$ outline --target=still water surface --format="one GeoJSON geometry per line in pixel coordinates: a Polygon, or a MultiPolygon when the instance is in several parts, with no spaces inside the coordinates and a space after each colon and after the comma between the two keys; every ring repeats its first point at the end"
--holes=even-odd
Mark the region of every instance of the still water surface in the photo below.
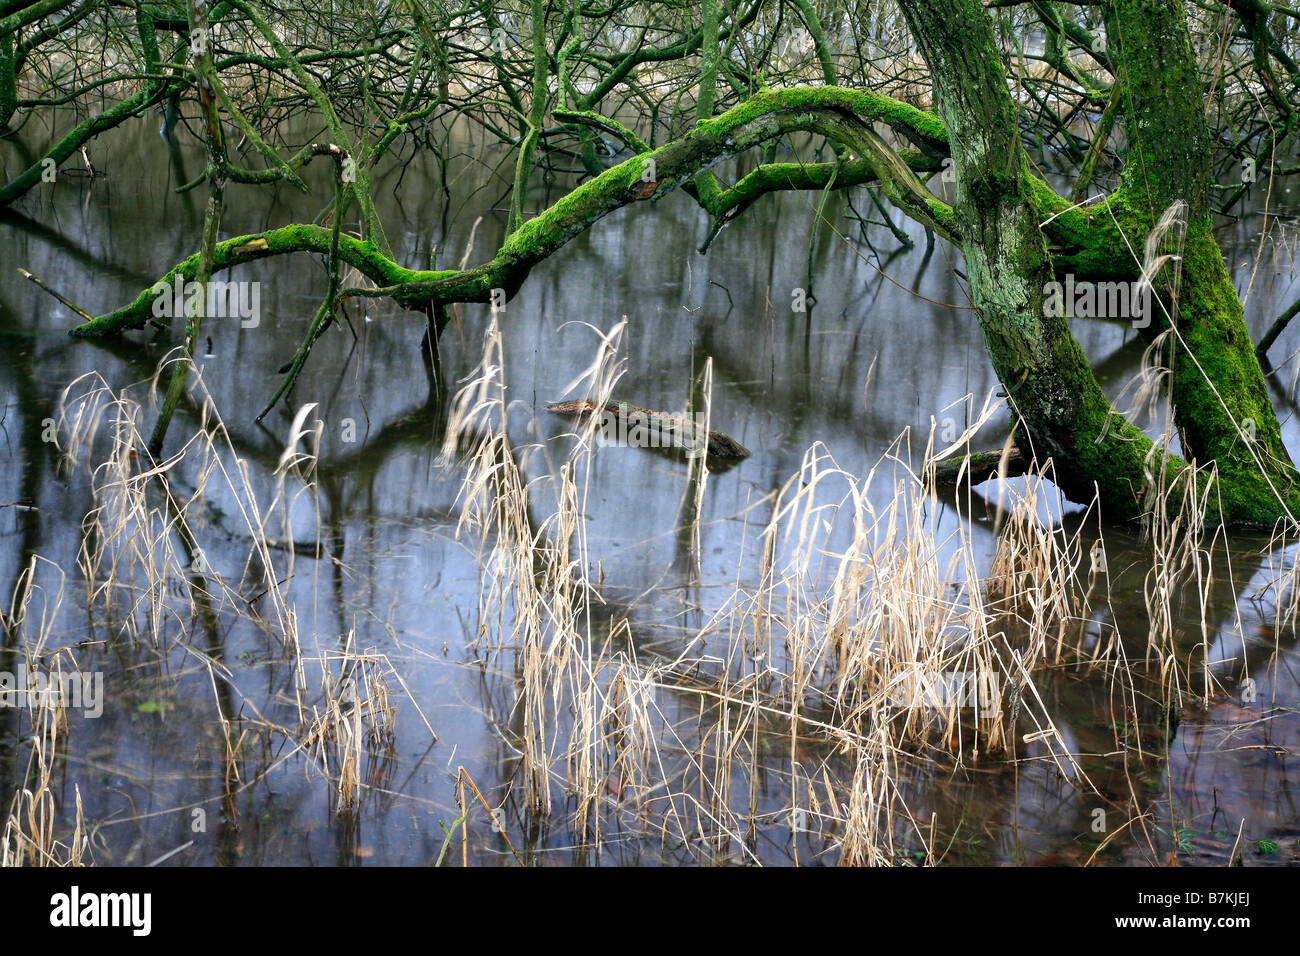
{"type": "MultiPolygon", "coordinates": [[[[159,621],[153,647],[116,642],[113,622],[87,609],[77,558],[92,497],[87,468],[67,468],[41,433],[69,382],[92,370],[141,401],[167,340],[148,331],[108,345],[68,338],[77,317],[16,274],[25,267],[93,314],[122,305],[193,248],[203,216],[201,195],[173,193],[201,169],[201,149],[165,146],[152,119],[116,133],[93,159],[108,176],[93,183],[68,177],[35,191],[0,221],[0,504],[0,530],[0,593],[7,597],[32,555],[40,555],[38,605],[64,589],[48,649],[77,644],[81,667],[104,672],[105,703],[98,720],[74,714],[54,784],[65,823],[79,790],[100,864],[145,864],[193,840],[166,864],[432,864],[459,814],[455,770],[462,765],[501,816],[504,836],[479,812],[468,820],[468,862],[511,864],[510,844],[530,863],[835,862],[835,833],[790,835],[789,729],[775,724],[751,740],[756,766],[735,765],[730,796],[744,840],[720,839],[706,827],[667,830],[619,814],[617,780],[609,785],[599,849],[576,839],[559,790],[550,822],[529,816],[518,799],[517,758],[500,731],[518,724],[513,650],[484,642],[477,542],[456,535],[460,473],[439,463],[448,390],[421,361],[422,317],[379,303],[327,332],[287,405],[255,425],[325,288],[322,264],[310,257],[260,263],[231,278],[260,280],[258,327],[214,319],[199,349],[202,377],[258,490],[269,497],[295,410],[311,401],[324,424],[316,499],[294,512],[296,538],[327,542],[330,558],[297,557],[288,585],[302,644],[314,657],[350,645],[387,657],[438,737],[394,685],[397,718],[391,747],[371,749],[358,811],[340,814],[318,766],[280,740],[239,755],[250,780],[231,787],[217,707],[229,716],[295,722],[294,680],[283,647],[230,613],[206,627],[179,618],[159,621]],[[186,646],[202,647],[230,668],[229,689],[215,695],[207,665],[186,646]]],[[[906,223],[911,249],[874,224],[859,229],[845,214],[878,215],[864,195],[830,197],[831,227],[813,229],[815,196],[767,198],[698,255],[708,224],[686,195],[676,195],[615,213],[541,265],[501,316],[511,435],[528,480],[547,475],[569,446],[569,424],[542,411],[592,361],[601,331],[628,317],[619,397],[648,408],[681,409],[711,359],[713,423],[753,452],[741,465],[710,476],[702,509],[697,572],[680,526],[688,473],[682,462],[633,448],[600,448],[584,503],[589,571],[605,598],[592,631],[626,620],[619,647],[639,660],[673,659],[737,588],[757,581],[764,496],[783,485],[817,442],[849,473],[865,475],[905,428],[922,437],[996,386],[974,321],[965,304],[955,251],[906,223]],[[808,287],[810,261],[816,305],[806,314],[791,312],[792,289],[808,287]]],[[[1234,842],[1248,866],[1300,861],[1300,790],[1290,774],[1300,700],[1295,633],[1274,633],[1265,568],[1293,558],[1244,533],[1217,560],[1205,633],[1224,688],[1207,707],[1184,707],[1172,740],[1147,731],[1123,748],[1107,683],[1064,671],[1038,679],[1050,715],[1099,791],[1147,816],[1096,856],[1096,863],[1224,863],[1234,842]],[[1235,691],[1244,655],[1258,686],[1253,703],[1235,691]]],[[[1030,749],[1019,764],[974,762],[954,772],[919,760],[900,769],[909,807],[950,863],[1081,863],[1094,854],[1096,797],[1074,788],[1030,749]]],[[[470,130],[455,138],[449,202],[434,163],[423,157],[376,177],[376,193],[398,261],[411,266],[459,262],[479,217],[469,262],[484,261],[503,235],[494,158],[470,130]]],[[[1300,292],[1293,265],[1300,197],[1283,194],[1220,233],[1257,337],[1300,292]]],[[[1148,545],[1124,528],[1107,528],[1111,601],[1098,613],[1143,650],[1148,545]]],[[[328,187],[314,167],[311,193],[229,186],[224,236],[317,217],[328,187]]],[[[675,786],[690,787],[690,734],[713,725],[697,695],[660,690],[660,746],[675,786]]],[[[1074,330],[1113,397],[1138,369],[1143,344],[1121,325],[1079,321],[1074,330]]],[[[442,338],[442,382],[458,383],[479,362],[488,309],[462,305],[442,338]]],[[[23,711],[0,708],[0,808],[27,765],[23,711]]],[[[988,562],[995,543],[991,516],[978,498],[972,511],[935,501],[941,531],[969,521],[979,560],[988,562]]],[[[1288,367],[1274,392],[1290,448],[1300,448],[1288,367]]],[[[205,558],[237,576],[246,545],[223,553],[219,515],[205,558]]],[[[1181,648],[1203,639],[1197,601],[1181,605],[1181,648]]],[[[44,134],[32,127],[0,152],[11,169],[44,134]]],[[[170,451],[199,424],[189,406],[172,426],[170,451]]],[[[824,743],[795,759],[840,770],[824,743]]],[[[899,852],[923,857],[918,839],[903,826],[899,852]]],[[[1294,328],[1273,348],[1275,361],[1300,345],[1294,328]]],[[[726,632],[707,638],[725,659],[726,632]]],[[[883,507],[891,484],[873,485],[883,507]]],[[[549,201],[539,180],[532,202],[549,201]]]]}

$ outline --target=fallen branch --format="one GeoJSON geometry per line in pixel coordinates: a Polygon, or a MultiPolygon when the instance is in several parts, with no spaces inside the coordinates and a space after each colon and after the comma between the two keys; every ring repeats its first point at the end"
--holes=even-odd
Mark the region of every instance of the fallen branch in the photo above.
{"type": "MultiPolygon", "coordinates": [[[[955,486],[961,483],[974,487],[998,475],[1004,459],[1003,450],[973,453],[944,460],[935,464],[935,484],[945,486],[955,486]]],[[[1006,471],[1004,477],[1021,475],[1027,471],[1029,463],[1014,445],[1006,455],[1006,471]]]]}
{"type": "Polygon", "coordinates": [[[1290,322],[1300,311],[1300,299],[1293,303],[1273,324],[1261,339],[1256,348],[1256,354],[1262,367],[1266,372],[1272,369],[1271,363],[1267,356],[1268,351],[1290,322]]]}
{"type": "MultiPolygon", "coordinates": [[[[706,448],[708,456],[723,459],[743,459],[749,457],[749,451],[724,433],[707,429],[687,416],[653,411],[621,402],[610,401],[605,403],[601,417],[608,416],[603,424],[606,429],[612,429],[621,442],[640,447],[675,447],[697,455],[702,447],[706,448]]],[[[549,412],[566,418],[585,419],[599,410],[599,406],[589,399],[550,404],[545,408],[549,412]]]]}
{"type": "Polygon", "coordinates": [[[76,305],[49,286],[36,276],[21,267],[17,271],[44,291],[56,299],[65,306],[87,321],[94,321],[94,317],[76,305]]]}

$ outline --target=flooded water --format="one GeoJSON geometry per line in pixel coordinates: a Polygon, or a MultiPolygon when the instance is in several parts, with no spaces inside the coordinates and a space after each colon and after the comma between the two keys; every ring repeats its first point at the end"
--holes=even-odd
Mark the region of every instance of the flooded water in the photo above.
{"type": "MultiPolygon", "coordinates": [[[[96,863],[388,865],[479,864],[836,863],[839,828],[791,823],[792,790],[834,803],[854,769],[829,738],[792,733],[790,722],[666,682],[652,687],[657,781],[633,803],[617,767],[606,768],[594,823],[578,833],[559,767],[549,815],[530,810],[519,768],[521,657],[484,612],[485,568],[477,535],[458,532],[464,463],[440,461],[450,396],[481,359],[489,308],[460,305],[440,342],[441,378],[421,355],[424,316],[374,302],[326,332],[289,401],[256,424],[326,287],[323,263],[309,255],[258,263],[229,278],[259,281],[260,322],[210,320],[197,353],[202,377],[254,489],[269,501],[296,411],[311,402],[322,427],[316,485],[292,506],[292,537],[325,545],[276,556],[305,664],[254,620],[272,613],[251,591],[246,606],[147,620],[140,641],[120,636],[133,597],[123,592],[114,612],[89,601],[78,554],[95,543],[83,520],[95,505],[91,468],[64,464],[49,434],[64,388],[90,371],[144,404],[152,426],[148,385],[169,341],[151,329],[103,344],[66,336],[78,317],[18,274],[24,268],[94,315],[128,302],[195,246],[203,214],[201,193],[173,193],[202,170],[200,148],[167,149],[152,119],[117,132],[93,159],[106,176],[94,182],[70,177],[40,187],[0,219],[0,477],[0,606],[39,555],[24,635],[45,624],[44,661],[71,647],[82,670],[103,674],[102,715],[73,708],[51,783],[63,836],[80,797],[96,863]],[[395,711],[391,736],[366,740],[356,803],[341,809],[330,748],[303,743],[299,715],[319,702],[319,667],[359,671],[358,654],[382,675],[395,711]],[[716,728],[725,727],[736,762],[722,764],[716,728]]],[[[500,316],[509,433],[541,523],[555,499],[551,477],[572,446],[571,423],[543,411],[593,362],[599,335],[627,317],[617,397],[651,409],[683,409],[711,368],[710,421],[753,453],[737,466],[708,475],[696,538],[684,526],[691,474],[683,461],[631,447],[599,448],[584,486],[585,569],[601,594],[585,624],[599,646],[649,667],[690,652],[708,670],[746,669],[725,611],[733,595],[761,583],[768,496],[801,471],[807,450],[819,444],[849,475],[866,476],[906,428],[917,454],[931,429],[964,428],[969,393],[978,405],[997,386],[962,288],[956,252],[895,215],[914,243],[905,248],[882,226],[869,198],[830,196],[826,224],[815,228],[817,195],[770,196],[698,253],[709,224],[684,194],[616,212],[539,266],[500,316]],[[798,289],[816,301],[806,313],[791,310],[798,289]]],[[[897,767],[900,796],[914,822],[896,820],[898,861],[1027,864],[1209,863],[1292,864],[1300,860],[1300,792],[1289,760],[1300,743],[1300,676],[1295,632],[1275,627],[1269,572],[1296,556],[1240,533],[1216,552],[1206,608],[1190,592],[1173,606],[1189,704],[1164,714],[1157,675],[1124,700],[1108,677],[1063,667],[1037,673],[1036,693],[1095,791],[1068,780],[1032,741],[1012,760],[935,761],[918,752],[897,767]],[[1217,683],[1203,707],[1205,661],[1217,683]]],[[[486,261],[504,233],[496,155],[464,129],[444,178],[427,154],[377,175],[375,192],[397,260],[410,267],[486,261]]],[[[1220,233],[1256,338],[1300,293],[1293,269],[1300,197],[1283,193],[1220,233]]],[[[1129,528],[1105,526],[1109,597],[1093,604],[1093,632],[1120,632],[1129,659],[1145,659],[1151,545],[1129,528]]],[[[223,236],[316,218],[329,191],[325,168],[309,168],[312,192],[229,186],[223,236]]],[[[1139,365],[1144,345],[1126,325],[1078,320],[1073,328],[1107,391],[1117,399],[1139,365]]],[[[214,484],[202,542],[205,568],[239,581],[248,553],[235,500],[214,484]]],[[[979,563],[993,559],[996,517],[977,494],[971,507],[942,496],[929,506],[942,541],[965,522],[979,563]]],[[[29,712],[0,706],[0,809],[28,774],[29,712]]],[[[1290,448],[1300,448],[1291,364],[1274,393],[1290,448]]],[[[45,133],[34,127],[0,146],[7,170],[22,162],[45,133]]],[[[8,627],[0,671],[15,672],[33,640],[8,627]]],[[[170,453],[201,425],[188,401],[170,430],[170,453]]],[[[1087,522],[1083,508],[1051,506],[1069,529],[1087,522]]],[[[529,202],[534,209],[563,193],[538,181],[529,202]]],[[[1000,412],[983,433],[994,448],[1009,424],[1000,412]]],[[[1293,329],[1272,350],[1277,363],[1300,343],[1293,329]]],[[[195,487],[197,465],[177,466],[177,487],[195,487]]],[[[872,483],[872,505],[888,505],[891,482],[872,483]]]]}

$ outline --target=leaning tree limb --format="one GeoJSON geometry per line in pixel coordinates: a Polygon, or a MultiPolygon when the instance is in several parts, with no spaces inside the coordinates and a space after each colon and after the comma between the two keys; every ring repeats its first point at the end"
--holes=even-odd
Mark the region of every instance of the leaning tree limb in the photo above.
{"type": "MultiPolygon", "coordinates": [[[[692,132],[651,152],[634,157],[585,182],[511,234],[490,262],[468,270],[412,270],[401,267],[371,241],[339,236],[338,256],[380,287],[373,289],[347,289],[342,294],[388,297],[409,308],[423,311],[436,304],[489,301],[494,288],[513,298],[534,266],[610,213],[631,203],[657,199],[728,157],[793,132],[818,132],[868,154],[863,157],[890,197],[915,218],[950,236],[954,220],[949,206],[926,190],[908,164],[869,127],[873,121],[916,125],[919,135],[935,141],[942,136],[942,126],[933,115],[876,94],[820,86],[762,92],[739,106],[697,126],[692,132]]],[[[219,270],[273,256],[301,252],[328,254],[330,230],[312,225],[290,225],[217,243],[212,268],[219,270]]],[[[177,265],[130,304],[72,330],[74,335],[103,335],[141,328],[154,316],[155,288],[195,278],[198,261],[193,255],[177,265]]]]}
{"type": "Polygon", "coordinates": [[[1293,319],[1300,314],[1300,300],[1297,300],[1278,317],[1256,346],[1256,355],[1261,365],[1266,371],[1271,370],[1271,363],[1267,355],[1268,351],[1277,339],[1293,319]]]}

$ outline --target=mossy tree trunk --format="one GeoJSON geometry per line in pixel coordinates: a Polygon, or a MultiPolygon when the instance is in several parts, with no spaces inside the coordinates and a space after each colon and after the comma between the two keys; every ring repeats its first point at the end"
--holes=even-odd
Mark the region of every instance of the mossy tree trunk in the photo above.
{"type": "MultiPolygon", "coordinates": [[[[1033,186],[991,18],[976,0],[899,0],[931,73],[937,106],[946,126],[956,174],[955,226],[969,275],[969,287],[991,360],[1027,432],[1027,454],[1052,459],[1061,488],[1074,500],[1088,500],[1095,485],[1109,515],[1134,518],[1145,512],[1160,473],[1170,485],[1186,473],[1187,463],[1165,454],[1116,413],[1105,398],[1065,318],[1045,308],[1045,289],[1054,276],[1041,225],[1041,190],[1033,186]]],[[[1285,450],[1236,295],[1211,230],[1208,202],[1209,140],[1202,93],[1181,4],[1174,0],[1118,0],[1106,3],[1112,58],[1124,90],[1131,158],[1123,179],[1126,236],[1147,234],[1175,200],[1187,203],[1186,245],[1181,264],[1174,352],[1173,401],[1185,451],[1197,463],[1217,462],[1220,478],[1209,518],[1231,523],[1268,524],[1297,509],[1296,473],[1285,450]]]]}
{"type": "Polygon", "coordinates": [[[1126,518],[1141,514],[1147,504],[1147,464],[1154,451],[1148,438],[1113,413],[1063,315],[1048,316],[1044,292],[1053,275],[1040,220],[1026,187],[1027,163],[991,19],[977,0],[899,0],[906,19],[931,70],[936,103],[947,128],[956,176],[955,214],[960,247],[966,262],[970,296],[982,329],[987,352],[1028,435],[1023,450],[1042,461],[1051,457],[1060,486],[1074,500],[1088,500],[1098,492],[1111,514],[1126,518]]]}
{"type": "Polygon", "coordinates": [[[0,132],[7,131],[16,108],[17,100],[15,45],[11,34],[0,35],[0,132]]]}
{"type": "Polygon", "coordinates": [[[1205,116],[1205,97],[1196,66],[1183,5],[1175,0],[1109,0],[1103,5],[1112,59],[1125,90],[1124,109],[1129,149],[1121,183],[1145,231],[1152,231],[1163,212],[1176,202],[1186,203],[1186,231],[1179,261],[1168,271],[1177,277],[1176,295],[1161,298],[1173,302],[1173,328],[1158,308],[1150,332],[1168,332],[1172,340],[1166,352],[1172,369],[1172,397],[1176,422],[1185,455],[1200,462],[1216,461],[1221,478],[1219,492],[1229,513],[1264,520],[1279,513],[1279,497],[1290,504],[1295,498],[1296,473],[1284,443],[1237,294],[1212,231],[1210,204],[1210,135],[1205,116]]]}

